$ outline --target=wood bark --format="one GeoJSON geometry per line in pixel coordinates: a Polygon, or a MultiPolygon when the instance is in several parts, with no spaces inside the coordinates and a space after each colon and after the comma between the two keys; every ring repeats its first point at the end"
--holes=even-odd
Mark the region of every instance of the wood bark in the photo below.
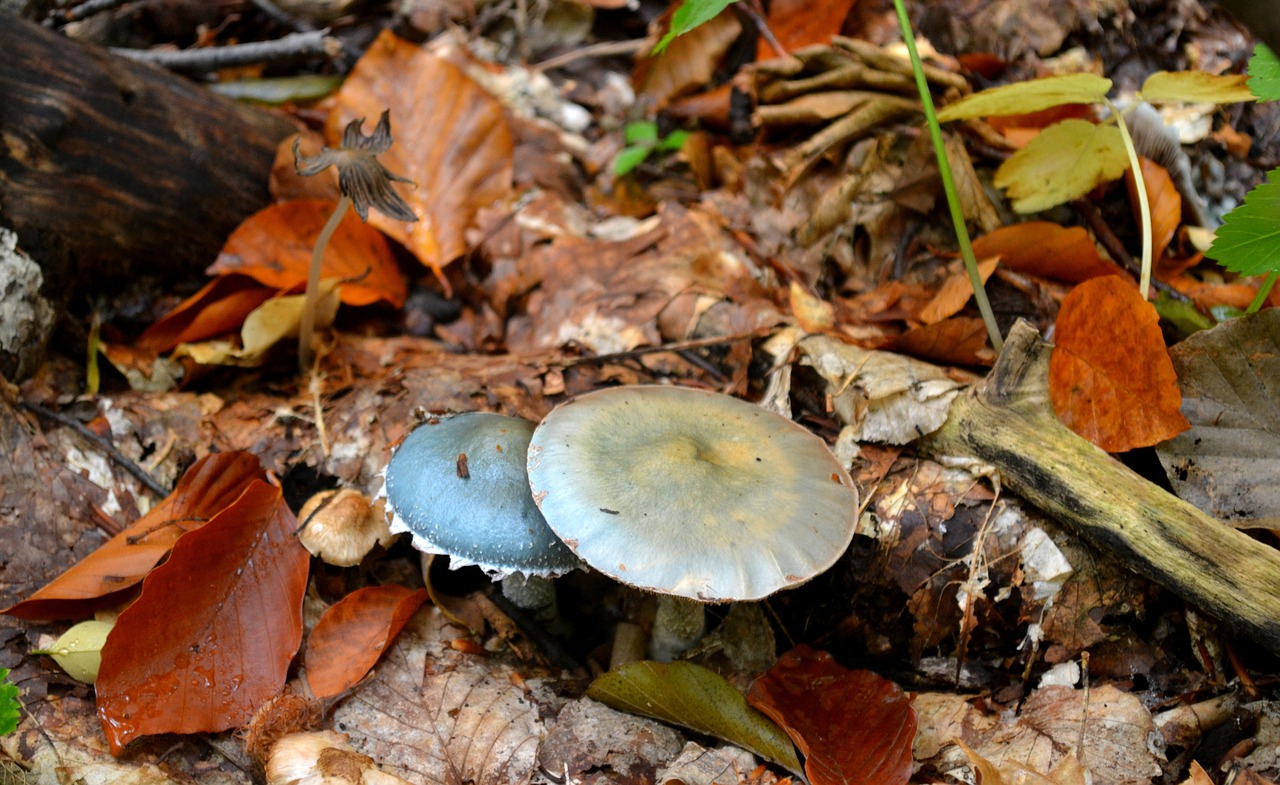
{"type": "Polygon", "coordinates": [[[1219,619],[1229,628],[1280,655],[1280,551],[1255,540],[1154,485],[1060,423],[1048,398],[1048,347],[1029,324],[1021,321],[1012,331],[999,361],[986,379],[953,402],[945,425],[920,443],[925,450],[937,456],[968,456],[995,467],[1006,486],[1042,509],[1103,552],[1219,619]]]}
{"type": "Polygon", "coordinates": [[[98,296],[115,291],[146,275],[163,282],[199,274],[215,257],[227,235],[240,221],[269,202],[267,183],[277,143],[294,129],[288,121],[265,111],[233,102],[159,69],[115,56],[103,49],[66,39],[36,25],[0,12],[0,155],[0,224],[17,232],[21,246],[44,268],[47,297],[62,305],[78,289],[98,296]]]}

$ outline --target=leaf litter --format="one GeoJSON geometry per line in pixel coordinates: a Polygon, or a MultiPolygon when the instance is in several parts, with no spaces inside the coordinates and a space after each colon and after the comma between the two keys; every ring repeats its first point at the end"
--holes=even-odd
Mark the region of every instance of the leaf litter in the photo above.
{"type": "MultiPolygon", "coordinates": [[[[248,449],[292,488],[291,468],[369,490],[393,445],[417,420],[449,411],[496,410],[537,419],[562,398],[607,384],[672,380],[766,398],[833,442],[869,489],[858,541],[842,563],[811,585],[773,599],[767,612],[782,640],[797,638],[900,681],[943,687],[954,680],[982,693],[917,692],[916,774],[896,756],[893,776],[921,780],[970,767],[991,778],[1055,781],[1139,782],[1184,771],[1147,743],[1157,726],[1139,703],[1220,690],[1227,656],[1186,657],[1185,647],[1219,651],[1213,631],[1181,639],[1169,598],[966,473],[914,455],[912,442],[940,425],[960,388],[993,359],[941,233],[926,220],[936,194],[919,145],[909,144],[912,111],[900,62],[871,43],[830,37],[857,18],[872,39],[878,27],[835,3],[827,16],[787,15],[774,3],[777,41],[793,53],[734,83],[763,99],[758,108],[816,106],[805,135],[770,119],[767,150],[736,148],[713,135],[612,182],[606,164],[617,140],[580,126],[549,128],[543,119],[587,106],[612,123],[605,86],[569,65],[582,81],[536,112],[485,92],[492,68],[449,42],[421,48],[383,32],[327,111],[328,140],[346,121],[391,108],[398,130],[396,169],[418,183],[399,192],[423,220],[410,227],[386,223],[336,270],[347,308],[312,389],[272,389],[269,375],[233,391],[184,359],[173,381],[215,392],[119,393],[99,402],[98,427],[176,478],[181,467],[216,450],[248,449]],[[513,194],[511,161],[532,149],[533,127],[544,133],[538,149],[562,162],[543,171],[557,188],[513,194]],[[393,334],[375,325],[405,298],[407,308],[435,339],[393,334]],[[755,340],[794,320],[803,329],[766,363],[755,340]],[[423,283],[407,260],[429,269],[457,312],[422,304],[423,283]],[[1090,656],[1091,689],[1071,678],[1082,651],[1090,656]],[[592,177],[589,213],[575,204],[584,173],[592,177]],[[930,711],[945,711],[953,723],[932,731],[930,711]],[[610,210],[638,212],[628,222],[605,218],[610,210]],[[849,101],[851,81],[874,95],[849,101]]],[[[556,693],[582,694],[582,676],[551,671],[512,639],[451,626],[412,589],[417,570],[394,548],[385,562],[346,571],[314,565],[312,607],[375,587],[386,596],[365,637],[316,625],[305,662],[308,674],[339,666],[320,693],[338,694],[331,725],[349,733],[351,749],[412,782],[528,782],[537,772],[641,781],[672,778],[681,735],[647,746],[617,733],[607,745],[591,731],[606,710],[556,693]],[[577,714],[589,717],[571,734],[546,733],[577,714]]],[[[1063,219],[998,228],[1005,205],[981,188],[998,161],[952,142],[969,166],[966,210],[1000,249],[984,272],[1019,314],[1048,327],[1060,302],[1060,339],[1071,348],[1072,301],[1063,286],[1117,271],[1090,232],[1063,219]]],[[[241,251],[267,257],[225,274],[149,334],[150,359],[121,340],[104,350],[133,379],[164,374],[155,356],[187,342],[229,360],[253,341],[212,348],[297,277],[276,265],[302,220],[289,219],[241,251]]],[[[704,108],[730,99],[720,83],[749,10],[674,40],[687,58],[651,58],[632,86],[675,108],[681,93],[708,86],[704,108]]],[[[33,440],[31,422],[5,411],[17,456],[43,456],[39,471],[80,492],[16,508],[21,526],[89,498],[110,499],[111,474],[69,471],[47,443],[69,444],[60,428],[33,440]]],[[[644,618],[646,603],[584,575],[565,580],[580,629],[612,627],[622,616],[644,618]]],[[[828,751],[821,727],[795,732],[816,781],[848,781],[856,758],[887,738],[828,751]]],[[[200,606],[165,576],[200,569],[186,550],[205,542],[195,522],[169,525],[183,545],[147,578],[128,625],[155,609],[145,587],[151,580],[200,606]]],[[[102,765],[103,740],[83,722],[85,693],[65,692],[38,710],[46,728],[72,728],[91,741],[76,766],[102,765]]],[[[678,760],[720,767],[707,781],[766,782],[746,752],[689,743],[678,760]]],[[[257,704],[285,684],[281,670],[304,631],[290,618],[272,626],[267,685],[245,690],[257,704]]],[[[791,727],[840,725],[851,706],[816,708],[837,691],[809,673],[791,727]]],[[[734,684],[781,678],[793,664],[702,655],[734,684]]],[[[1178,284],[1206,304],[1247,299],[1248,284],[1204,282],[1199,273],[1178,284]]],[[[291,566],[276,614],[301,601],[302,550],[281,544],[288,558],[241,560],[291,566]]],[[[103,540],[83,513],[55,550],[63,561],[103,540]]],[[[256,479],[252,491],[277,538],[293,515],[256,479]]],[[[4,750],[17,760],[49,762],[28,726],[4,750]]],[[[100,577],[63,600],[79,615],[91,613],[105,585],[100,577]]],[[[968,90],[950,60],[937,58],[929,76],[939,89],[968,90]]],[[[1158,373],[1157,405],[1142,399],[1123,411],[1157,409],[1172,421],[1169,374],[1158,373]]],[[[276,192],[298,198],[331,198],[324,185],[280,180],[276,192]]],[[[157,766],[160,740],[141,740],[128,748],[137,767],[157,766]]],[[[24,396],[52,399],[72,370],[24,387],[24,396]]],[[[1167,201],[1159,243],[1176,250],[1179,218],[1167,201]]],[[[17,600],[56,573],[47,566],[18,578],[17,600]]],[[[187,728],[162,711],[136,735],[187,728]]],[[[225,705],[207,727],[239,725],[243,707],[225,705]]],[[[218,782],[216,767],[185,757],[182,771],[218,782]]],[[[1116,347],[1131,348],[1135,327],[1104,333],[1116,347]]],[[[1157,364],[1164,342],[1147,336],[1143,363],[1157,364]]],[[[215,533],[232,528],[220,505],[209,513],[215,533]]],[[[127,493],[121,518],[149,521],[127,493]]],[[[1103,429],[1133,426],[1110,405],[1103,429]]],[[[158,645],[155,635],[139,631],[127,651],[158,645]]],[[[29,662],[17,674],[23,684],[44,681],[29,662]]],[[[779,53],[763,35],[752,48],[763,57],[779,53]]],[[[655,740],[658,726],[622,725],[655,740]]],[[[712,610],[711,619],[730,630],[730,613],[712,610]]],[[[1219,90],[1222,84],[1199,77],[1194,90],[1219,90]]],[[[117,714],[111,683],[98,696],[117,714]]],[[[1146,431],[1135,440],[1149,445],[1167,436],[1146,431]]],[[[263,351],[251,359],[271,369],[275,357],[263,351]]],[[[1027,31],[1057,37],[1043,21],[1027,31]]],[[[1115,384],[1130,366],[1104,371],[1115,384]]],[[[36,483],[11,466],[23,488],[36,483]]],[[[1113,275],[1105,286],[1133,287],[1113,275]]],[[[1078,24],[1068,12],[1053,24],[1078,24]]]]}

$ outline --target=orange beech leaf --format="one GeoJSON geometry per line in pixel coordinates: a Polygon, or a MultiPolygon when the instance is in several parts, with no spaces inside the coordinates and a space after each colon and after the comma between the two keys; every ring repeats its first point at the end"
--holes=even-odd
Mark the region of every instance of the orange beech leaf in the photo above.
{"type": "MultiPolygon", "coordinates": [[[[268,287],[284,290],[306,285],[314,243],[336,206],[333,201],[308,199],[274,204],[252,215],[239,225],[227,240],[216,261],[207,271],[212,274],[242,273],[268,287]]],[[[350,210],[344,217],[331,239],[324,255],[321,278],[341,278],[340,299],[350,305],[368,305],[381,300],[399,308],[407,298],[407,287],[396,263],[390,244],[380,231],[364,223],[350,210]]]]}
{"type": "Polygon", "coordinates": [[[237,451],[209,455],[193,464],[179,481],[174,491],[149,512],[28,598],[3,612],[26,620],[89,618],[97,608],[110,604],[116,594],[139,583],[169,551],[181,536],[202,526],[212,517],[230,505],[255,481],[266,478],[257,457],[237,451]]]}
{"type": "Polygon", "coordinates": [[[228,275],[211,282],[179,305],[146,330],[136,341],[136,347],[156,352],[167,352],[182,343],[199,341],[234,332],[241,327],[247,315],[275,295],[274,291],[259,284],[248,276],[228,275]]]}
{"type": "Polygon", "coordinates": [[[278,487],[256,480],[234,503],[176,543],[169,559],[147,576],[138,599],[121,613],[104,647],[96,686],[98,715],[113,755],[135,737],[163,733],[215,732],[245,724],[261,704],[281,690],[302,636],[302,604],[310,556],[293,535],[297,524],[278,487]]]}
{"type": "MultiPolygon", "coordinates": [[[[1215,283],[1200,280],[1191,275],[1185,273],[1169,279],[1168,283],[1181,293],[1191,298],[1198,306],[1206,311],[1214,307],[1223,305],[1243,309],[1249,305],[1257,294],[1259,287],[1263,281],[1262,277],[1238,280],[1230,283],[1215,283]]],[[[1268,300],[1273,306],[1280,300],[1280,288],[1274,288],[1268,300]]]]}
{"type": "Polygon", "coordinates": [[[972,241],[974,253],[981,258],[997,255],[1007,268],[1034,275],[1075,283],[1106,275],[1127,275],[1120,266],[1100,255],[1093,240],[1083,227],[1064,227],[1048,221],[1031,221],[1000,228],[972,241]]]}
{"type": "MultiPolygon", "coordinates": [[[[832,37],[840,33],[844,22],[856,0],[830,0],[817,4],[809,0],[774,0],[769,6],[767,24],[777,41],[788,53],[812,44],[828,44],[832,37]]],[[[767,60],[780,55],[762,35],[757,46],[757,60],[767,60]]]]}
{"type": "Polygon", "coordinates": [[[395,185],[420,220],[406,224],[371,210],[368,222],[402,244],[443,280],[442,268],[467,250],[465,235],[478,210],[512,193],[513,136],[502,105],[456,65],[384,30],[359,60],[335,97],[335,105],[325,128],[330,148],[339,146],[345,125],[357,118],[376,120],[384,109],[389,110],[394,144],[378,158],[387,169],[414,182],[416,186],[395,185]]]}
{"type": "Polygon", "coordinates": [[[1191,427],[1180,411],[1181,395],[1173,363],[1165,346],[1156,311],[1130,283],[1112,275],[1081,283],[1064,298],[1057,317],[1049,375],[1050,397],[1060,420],[1075,432],[1108,452],[1119,452],[1159,443],[1191,427]]]}
{"type": "MultiPolygon", "coordinates": [[[[1142,156],[1140,161],[1151,214],[1152,230],[1152,260],[1160,260],[1177,231],[1182,219],[1182,199],[1167,170],[1153,161],[1142,156]]],[[[1126,184],[1136,223],[1141,220],[1135,181],[1131,170],[1127,170],[1125,177],[1126,184]]]]}
{"type": "Polygon", "coordinates": [[[412,590],[398,584],[359,588],[325,611],[309,636],[305,660],[307,682],[316,698],[324,698],[339,694],[358,683],[373,666],[412,615],[429,598],[426,589],[412,590]]]}
{"type": "Polygon", "coordinates": [[[805,771],[813,785],[903,785],[912,774],[912,743],[916,729],[916,718],[907,695],[895,684],[869,671],[848,671],[828,654],[802,645],[782,656],[774,667],[752,685],[747,701],[780,725],[805,756],[805,771]]]}
{"type": "Polygon", "coordinates": [[[791,281],[789,292],[789,302],[792,313],[801,327],[807,332],[821,332],[834,326],[835,320],[835,311],[832,305],[811,293],[797,281],[791,281]]]}
{"type": "Polygon", "coordinates": [[[880,348],[943,364],[991,366],[995,361],[995,352],[990,347],[987,332],[982,319],[975,317],[952,317],[939,322],[912,329],[883,343],[880,348]]]}
{"type": "MultiPolygon", "coordinates": [[[[966,270],[962,269],[946,278],[936,294],[919,312],[918,318],[927,324],[933,324],[953,315],[962,309],[974,293],[966,270]]],[[[977,263],[980,280],[985,284],[997,267],[999,260],[995,258],[985,258],[977,263]]]]}

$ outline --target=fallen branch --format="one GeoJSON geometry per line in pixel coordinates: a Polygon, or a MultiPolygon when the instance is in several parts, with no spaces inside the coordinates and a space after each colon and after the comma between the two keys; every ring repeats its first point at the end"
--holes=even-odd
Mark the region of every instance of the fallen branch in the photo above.
{"type": "Polygon", "coordinates": [[[140,49],[113,48],[109,50],[114,54],[138,62],[144,62],[171,70],[189,72],[211,72],[219,69],[280,61],[315,55],[333,56],[342,51],[337,41],[329,37],[327,29],[291,34],[275,40],[186,50],[140,49]]]}
{"type": "Polygon", "coordinates": [[[986,379],[952,402],[945,425],[919,442],[923,449],[940,458],[969,457],[995,467],[1006,485],[1108,555],[1221,620],[1228,627],[1275,653],[1280,653],[1280,552],[1230,527],[1148,481],[1061,424],[1050,407],[1047,382],[1049,348],[1031,326],[1021,321],[1013,330],[995,367],[986,379]]]}

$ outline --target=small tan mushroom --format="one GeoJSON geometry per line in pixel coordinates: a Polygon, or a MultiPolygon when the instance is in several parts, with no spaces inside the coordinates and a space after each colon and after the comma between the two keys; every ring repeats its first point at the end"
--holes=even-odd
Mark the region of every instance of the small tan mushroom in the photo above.
{"type": "Polygon", "coordinates": [[[388,548],[395,539],[395,535],[390,532],[381,501],[370,502],[363,494],[350,488],[318,492],[304,504],[299,514],[302,524],[298,533],[299,540],[308,551],[328,564],[343,567],[355,566],[378,544],[388,548]]]}

